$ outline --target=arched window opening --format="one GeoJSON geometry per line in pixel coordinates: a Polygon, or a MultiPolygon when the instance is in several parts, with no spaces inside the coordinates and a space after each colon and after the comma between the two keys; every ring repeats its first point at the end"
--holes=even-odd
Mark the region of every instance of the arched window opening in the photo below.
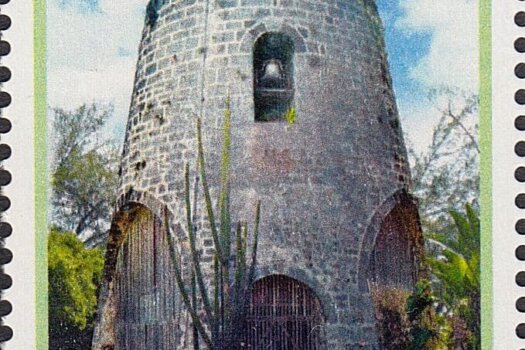
{"type": "Polygon", "coordinates": [[[263,122],[270,121],[284,120],[292,107],[294,91],[293,66],[294,48],[294,44],[291,38],[284,34],[270,32],[272,33],[266,33],[259,37],[254,46],[253,62],[254,86],[255,121],[263,122]]]}
{"type": "Polygon", "coordinates": [[[124,233],[125,237],[118,254],[116,264],[115,287],[115,298],[117,309],[115,328],[116,334],[116,349],[131,349],[138,350],[161,349],[173,349],[176,343],[178,324],[175,299],[175,277],[169,254],[166,230],[161,221],[149,210],[143,207],[138,207],[135,211],[124,233]]]}
{"type": "Polygon", "coordinates": [[[253,285],[247,311],[246,340],[246,348],[260,350],[264,349],[273,350],[317,350],[324,349],[324,319],[320,301],[312,290],[304,284],[294,279],[281,275],[272,275],[257,281],[253,285]]]}
{"type": "Polygon", "coordinates": [[[411,290],[417,280],[418,269],[416,244],[420,235],[420,229],[417,208],[413,202],[407,200],[396,205],[385,218],[382,223],[370,258],[369,276],[369,280],[379,286],[411,290]]]}

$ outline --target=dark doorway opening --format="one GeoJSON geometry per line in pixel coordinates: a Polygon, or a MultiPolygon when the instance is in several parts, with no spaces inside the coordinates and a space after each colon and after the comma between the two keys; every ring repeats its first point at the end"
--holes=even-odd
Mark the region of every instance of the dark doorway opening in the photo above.
{"type": "Polygon", "coordinates": [[[369,280],[379,285],[404,289],[411,291],[417,280],[419,270],[418,261],[417,242],[420,235],[420,226],[418,216],[417,208],[414,203],[407,200],[396,205],[385,218],[382,223],[376,239],[370,262],[369,273],[369,280]]]}
{"type": "Polygon", "coordinates": [[[246,349],[267,350],[319,350],[324,349],[324,319],[320,301],[311,289],[306,285],[292,278],[282,275],[272,275],[256,281],[252,288],[247,313],[246,349]]]}

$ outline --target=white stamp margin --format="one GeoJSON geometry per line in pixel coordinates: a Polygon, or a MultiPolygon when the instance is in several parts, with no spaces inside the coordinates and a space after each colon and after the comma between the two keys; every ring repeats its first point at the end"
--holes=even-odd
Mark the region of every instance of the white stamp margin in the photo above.
{"type": "Polygon", "coordinates": [[[5,324],[11,327],[14,333],[13,338],[4,344],[4,349],[36,349],[35,253],[34,161],[34,131],[33,36],[33,1],[12,1],[0,7],[1,12],[9,16],[12,21],[11,27],[3,33],[3,39],[11,43],[11,54],[1,59],[1,64],[7,66],[12,72],[11,81],[5,83],[2,89],[10,93],[13,98],[11,105],[3,110],[1,114],[12,122],[12,130],[1,137],[1,142],[9,144],[12,149],[12,156],[3,162],[4,167],[11,172],[13,179],[11,184],[5,187],[5,195],[11,199],[11,208],[6,212],[5,221],[9,222],[13,229],[12,235],[6,239],[6,247],[13,252],[13,261],[5,266],[5,272],[13,278],[13,284],[11,288],[3,292],[3,299],[9,300],[13,306],[13,312],[5,318],[5,324]]]}

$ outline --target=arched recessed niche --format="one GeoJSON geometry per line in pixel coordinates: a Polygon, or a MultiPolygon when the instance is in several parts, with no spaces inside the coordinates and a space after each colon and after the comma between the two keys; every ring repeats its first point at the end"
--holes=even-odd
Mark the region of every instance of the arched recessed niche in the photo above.
{"type": "Polygon", "coordinates": [[[287,114],[293,106],[294,88],[294,72],[293,61],[295,48],[293,40],[288,35],[278,32],[269,32],[261,35],[255,42],[253,54],[253,71],[254,91],[255,121],[260,122],[276,121],[285,119],[287,114]]]}
{"type": "Polygon", "coordinates": [[[420,238],[420,229],[417,208],[413,202],[404,200],[394,206],[394,207],[383,220],[376,238],[372,253],[370,257],[370,262],[368,276],[369,281],[381,286],[411,290],[417,280],[419,271],[416,250],[416,243],[419,236],[420,238]]]}

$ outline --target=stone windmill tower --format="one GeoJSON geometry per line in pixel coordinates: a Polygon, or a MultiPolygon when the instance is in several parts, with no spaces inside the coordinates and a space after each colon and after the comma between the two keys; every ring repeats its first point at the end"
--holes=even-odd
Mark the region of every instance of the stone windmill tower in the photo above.
{"type": "MultiPolygon", "coordinates": [[[[183,164],[195,164],[195,118],[201,115],[212,192],[217,193],[218,156],[225,96],[231,96],[232,119],[231,206],[234,219],[252,220],[255,203],[260,198],[262,207],[257,278],[253,288],[247,349],[376,349],[379,329],[374,316],[374,302],[369,291],[412,287],[419,275],[422,244],[416,203],[409,193],[410,175],[383,43],[382,26],[373,0],[151,0],[141,43],[122,159],[118,205],[110,233],[93,349],[191,349],[189,320],[178,297],[168,253],[164,220],[169,217],[171,230],[180,238],[180,249],[184,250],[183,164]]],[[[209,262],[213,253],[211,241],[204,236],[200,241],[203,262],[209,262]]]]}

